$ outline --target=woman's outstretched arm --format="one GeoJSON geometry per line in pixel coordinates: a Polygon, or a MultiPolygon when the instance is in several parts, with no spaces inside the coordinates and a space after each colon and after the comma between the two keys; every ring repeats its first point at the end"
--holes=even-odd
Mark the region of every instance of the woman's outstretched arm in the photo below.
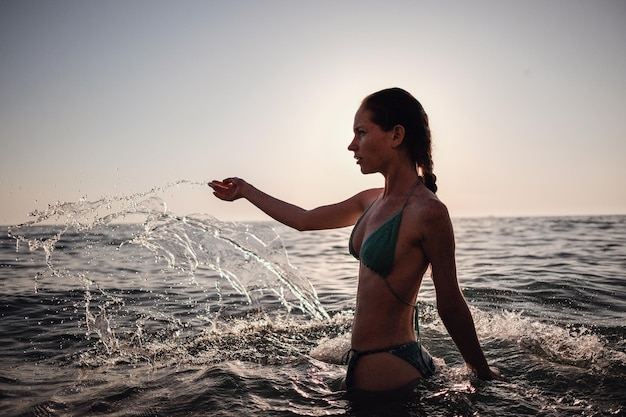
{"type": "Polygon", "coordinates": [[[263,192],[240,178],[228,178],[222,181],[212,181],[208,184],[213,188],[216,197],[226,201],[233,201],[243,197],[269,216],[281,223],[301,231],[306,230],[314,230],[338,228],[354,224],[366,206],[379,194],[381,190],[367,190],[339,203],[322,206],[309,210],[305,209],[278,199],[263,192]]]}

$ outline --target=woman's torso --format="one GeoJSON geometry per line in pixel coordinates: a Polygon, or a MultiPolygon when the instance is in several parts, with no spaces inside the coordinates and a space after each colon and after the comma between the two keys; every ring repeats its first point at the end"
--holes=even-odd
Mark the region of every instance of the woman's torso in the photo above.
{"type": "Polygon", "coordinates": [[[395,239],[388,240],[382,239],[381,245],[389,245],[395,243],[392,266],[389,273],[384,276],[374,270],[380,262],[369,261],[372,268],[366,266],[368,260],[363,258],[360,266],[356,310],[352,333],[352,348],[359,350],[365,350],[384,347],[415,340],[413,317],[415,312],[412,306],[416,301],[416,296],[428,264],[420,245],[419,214],[420,201],[425,190],[422,186],[417,188],[408,197],[392,199],[388,201],[376,200],[356,225],[351,238],[351,245],[355,255],[360,255],[366,241],[370,246],[369,251],[374,252],[379,248],[382,254],[388,247],[376,248],[381,226],[385,227],[388,221],[400,213],[401,218],[395,239]],[[372,242],[372,236],[376,241],[372,242]]]}

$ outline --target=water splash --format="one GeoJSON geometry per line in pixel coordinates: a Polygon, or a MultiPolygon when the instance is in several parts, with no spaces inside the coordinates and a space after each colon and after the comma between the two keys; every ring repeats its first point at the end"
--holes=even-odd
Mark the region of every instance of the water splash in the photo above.
{"type": "Polygon", "coordinates": [[[254,313],[262,317],[300,315],[317,320],[329,318],[310,282],[292,266],[281,238],[268,223],[250,224],[223,222],[209,215],[180,216],[170,212],[161,194],[173,186],[206,187],[206,183],[182,180],[143,192],[121,197],[104,197],[91,201],[84,198],[76,202],[56,202],[43,211],[31,212],[32,221],[8,228],[9,236],[15,239],[18,254],[24,245],[31,254],[43,253],[44,267],[35,277],[35,292],[62,287],[74,292],[80,287],[86,337],[94,335],[109,353],[121,350],[121,338],[126,346],[138,347],[155,338],[165,343],[177,340],[185,330],[196,325],[214,330],[229,318],[254,313]]]}
{"type": "Polygon", "coordinates": [[[144,231],[128,242],[146,247],[157,256],[166,260],[170,268],[187,272],[193,278],[196,285],[195,274],[200,267],[206,267],[216,272],[239,294],[243,296],[249,305],[260,304],[265,300],[275,297],[289,313],[298,310],[320,320],[329,317],[320,303],[314,288],[290,263],[283,242],[273,228],[265,224],[249,225],[240,223],[222,222],[209,215],[200,215],[180,217],[162,214],[157,216],[151,216],[144,224],[144,231]]]}
{"type": "Polygon", "coordinates": [[[611,348],[596,334],[590,329],[580,326],[571,325],[565,328],[549,323],[525,317],[522,312],[505,311],[500,314],[492,314],[476,309],[472,309],[478,334],[485,339],[497,337],[502,340],[509,340],[514,342],[522,349],[553,363],[571,366],[595,372],[618,372],[623,374],[626,370],[626,354],[611,348]]]}

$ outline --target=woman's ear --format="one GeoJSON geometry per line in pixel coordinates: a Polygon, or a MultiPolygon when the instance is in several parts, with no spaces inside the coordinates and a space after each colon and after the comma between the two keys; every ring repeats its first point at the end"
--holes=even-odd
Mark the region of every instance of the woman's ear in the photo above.
{"type": "Polygon", "coordinates": [[[395,148],[401,145],[404,139],[405,135],[405,130],[404,126],[400,125],[395,125],[392,130],[393,132],[392,146],[395,148]]]}

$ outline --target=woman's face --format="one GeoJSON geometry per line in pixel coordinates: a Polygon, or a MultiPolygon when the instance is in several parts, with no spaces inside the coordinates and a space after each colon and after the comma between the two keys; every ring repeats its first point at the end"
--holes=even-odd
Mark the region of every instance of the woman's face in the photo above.
{"type": "Polygon", "coordinates": [[[348,150],[354,152],[354,156],[363,174],[381,172],[385,170],[387,152],[391,149],[391,141],[393,137],[393,131],[387,132],[383,131],[380,126],[371,121],[371,111],[360,107],[355,115],[354,122],[354,137],[352,141],[348,146],[348,150]]]}

